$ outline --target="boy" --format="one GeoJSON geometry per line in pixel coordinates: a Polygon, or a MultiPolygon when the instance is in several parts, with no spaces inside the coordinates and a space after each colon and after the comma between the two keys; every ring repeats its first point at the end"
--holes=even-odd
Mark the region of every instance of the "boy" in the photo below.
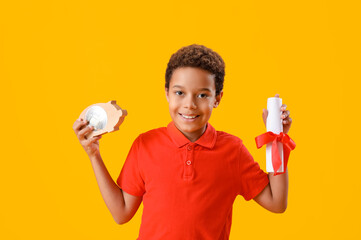
{"type": "MultiPolygon", "coordinates": [[[[133,217],[142,201],[144,206],[141,225],[138,239],[168,239],[225,240],[229,238],[232,216],[232,206],[237,195],[242,195],[247,201],[253,199],[259,204],[270,211],[278,213],[284,212],[287,206],[288,184],[288,172],[280,175],[267,174],[261,170],[239,138],[221,131],[216,131],[208,122],[213,109],[218,106],[223,95],[224,61],[217,53],[204,46],[194,44],[180,49],[172,55],[167,67],[165,90],[172,122],[166,127],[155,129],[139,135],[133,144],[117,181],[118,185],[113,181],[104,165],[99,152],[99,137],[85,140],[84,135],[92,130],[84,120],[77,120],[74,124],[73,128],[81,144],[90,158],[102,196],[115,221],[119,224],[126,223],[133,217]]],[[[281,105],[284,133],[288,133],[291,123],[291,119],[285,105],[281,105]]],[[[263,110],[263,121],[267,116],[267,110],[263,110]]]]}

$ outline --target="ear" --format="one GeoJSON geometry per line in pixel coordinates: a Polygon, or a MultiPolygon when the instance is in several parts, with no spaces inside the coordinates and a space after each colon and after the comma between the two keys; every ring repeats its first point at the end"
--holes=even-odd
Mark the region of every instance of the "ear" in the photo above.
{"type": "Polygon", "coordinates": [[[221,100],[223,96],[223,91],[221,91],[216,97],[216,99],[213,107],[215,108],[219,106],[217,105],[219,105],[221,100]]]}
{"type": "Polygon", "coordinates": [[[169,88],[165,88],[166,98],[169,103],[169,88]]]}

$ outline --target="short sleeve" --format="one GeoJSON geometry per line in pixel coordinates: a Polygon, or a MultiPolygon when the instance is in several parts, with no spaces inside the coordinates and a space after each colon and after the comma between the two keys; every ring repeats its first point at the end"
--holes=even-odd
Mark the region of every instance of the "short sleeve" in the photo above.
{"type": "Polygon", "coordinates": [[[141,175],[140,166],[139,162],[140,162],[139,156],[140,144],[140,137],[138,137],[133,143],[122,169],[117,180],[119,187],[129,194],[136,196],[142,196],[145,192],[145,186],[144,181],[141,175]]]}
{"type": "Polygon", "coordinates": [[[252,156],[244,145],[245,144],[241,143],[240,150],[240,159],[239,163],[240,177],[240,183],[241,187],[240,191],[240,195],[242,195],[247,202],[257,196],[267,185],[269,183],[268,174],[262,170],[257,162],[255,162],[252,156]]]}

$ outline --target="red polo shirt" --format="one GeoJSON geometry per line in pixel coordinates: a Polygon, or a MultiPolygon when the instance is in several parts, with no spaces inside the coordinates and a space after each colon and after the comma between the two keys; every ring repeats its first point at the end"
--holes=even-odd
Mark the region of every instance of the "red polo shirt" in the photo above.
{"type": "Polygon", "coordinates": [[[206,132],[195,142],[191,142],[171,123],[166,127],[155,129],[140,135],[134,142],[118,178],[117,182],[121,189],[134,196],[143,196],[143,212],[139,235],[139,240],[168,240],[186,239],[203,240],[224,240],[229,239],[232,217],[232,206],[237,195],[242,195],[247,201],[258,195],[269,182],[267,174],[261,170],[239,138],[221,131],[216,131],[208,122],[206,132]]]}

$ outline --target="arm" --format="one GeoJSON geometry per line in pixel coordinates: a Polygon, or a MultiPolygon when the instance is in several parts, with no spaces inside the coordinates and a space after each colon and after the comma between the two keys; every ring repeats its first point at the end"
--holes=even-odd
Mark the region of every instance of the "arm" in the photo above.
{"type": "MultiPolygon", "coordinates": [[[[259,195],[254,198],[255,201],[263,207],[270,211],[277,213],[282,213],[286,210],[287,206],[288,190],[288,169],[286,169],[286,173],[274,176],[272,173],[268,175],[269,183],[259,195]]],[[[281,115],[283,126],[283,132],[288,134],[292,121],[293,120],[289,117],[290,113],[286,108],[287,107],[284,103],[281,107],[282,115],[281,115]]],[[[262,115],[264,124],[266,125],[267,115],[268,117],[268,112],[265,108],[262,115]]],[[[280,97],[277,93],[275,97],[280,97]]]]}
{"type": "Polygon", "coordinates": [[[113,181],[101,158],[100,154],[95,154],[97,155],[90,156],[90,158],[95,175],[100,191],[105,202],[115,221],[119,224],[123,224],[129,221],[134,215],[138,209],[142,201],[142,197],[134,196],[127,193],[120,189],[117,184],[113,181]]]}
{"type": "Polygon", "coordinates": [[[104,164],[99,151],[99,142],[98,140],[102,137],[94,137],[90,139],[86,139],[84,136],[93,129],[88,126],[86,126],[86,122],[84,121],[77,120],[74,124],[73,128],[80,142],[84,149],[87,153],[90,159],[94,172],[100,191],[105,202],[115,221],[119,224],[123,224],[129,221],[134,215],[139,207],[142,200],[142,197],[133,196],[125,192],[114,182],[104,164]]]}
{"type": "Polygon", "coordinates": [[[272,212],[277,213],[282,213],[286,210],[287,206],[288,190],[288,168],[285,173],[278,175],[274,176],[272,173],[268,174],[269,180],[269,184],[265,187],[261,193],[257,195],[254,199],[257,203],[266,209],[272,212]]]}

